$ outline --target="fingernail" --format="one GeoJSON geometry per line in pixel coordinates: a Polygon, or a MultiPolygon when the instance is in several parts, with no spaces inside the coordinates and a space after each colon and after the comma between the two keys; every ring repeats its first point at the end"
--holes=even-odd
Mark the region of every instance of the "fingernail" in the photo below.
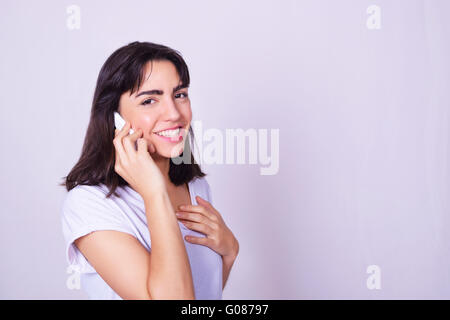
{"type": "Polygon", "coordinates": [[[175,213],[177,217],[178,215],[178,217],[182,215],[181,214],[177,212],[175,213]]]}

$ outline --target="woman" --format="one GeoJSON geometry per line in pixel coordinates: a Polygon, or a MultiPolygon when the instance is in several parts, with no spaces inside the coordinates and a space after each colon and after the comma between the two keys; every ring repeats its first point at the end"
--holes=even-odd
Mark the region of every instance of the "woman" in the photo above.
{"type": "Polygon", "coordinates": [[[210,188],[198,164],[196,164],[186,137],[190,133],[193,142],[193,132],[190,124],[192,116],[188,90],[190,80],[187,65],[178,52],[165,46],[146,42],[134,42],[115,51],[107,60],[100,71],[93,100],[90,120],[80,159],[62,183],[68,191],[61,211],[63,230],[67,245],[66,255],[72,269],[81,272],[81,285],[91,299],[222,299],[222,292],[239,249],[238,242],[216,209],[212,206],[210,188]],[[114,112],[118,112],[127,123],[122,130],[114,129],[114,112]],[[176,157],[190,160],[181,162],[173,161],[176,157]],[[129,134],[131,127],[135,133],[129,134]]]}

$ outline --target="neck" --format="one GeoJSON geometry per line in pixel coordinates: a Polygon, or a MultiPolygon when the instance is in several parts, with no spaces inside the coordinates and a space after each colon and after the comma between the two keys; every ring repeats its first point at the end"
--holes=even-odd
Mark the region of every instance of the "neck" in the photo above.
{"type": "Polygon", "coordinates": [[[172,184],[169,177],[170,159],[170,158],[155,156],[156,155],[152,155],[152,157],[155,163],[161,172],[164,178],[166,183],[166,187],[169,188],[173,185],[172,184]]]}

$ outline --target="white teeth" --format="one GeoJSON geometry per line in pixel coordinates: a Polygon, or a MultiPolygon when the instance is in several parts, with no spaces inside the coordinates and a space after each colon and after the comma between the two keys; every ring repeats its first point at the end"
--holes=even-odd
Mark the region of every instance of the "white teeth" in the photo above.
{"type": "Polygon", "coordinates": [[[167,137],[174,137],[178,135],[179,135],[180,129],[181,128],[176,128],[178,129],[171,130],[167,130],[156,133],[156,134],[167,137]]]}

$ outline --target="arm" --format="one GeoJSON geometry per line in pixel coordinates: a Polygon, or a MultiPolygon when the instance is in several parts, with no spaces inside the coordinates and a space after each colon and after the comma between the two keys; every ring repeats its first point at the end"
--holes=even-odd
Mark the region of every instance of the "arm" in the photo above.
{"type": "Polygon", "coordinates": [[[153,258],[149,268],[151,268],[148,280],[148,284],[151,294],[157,296],[161,299],[195,299],[194,292],[194,288],[190,264],[183,238],[179,228],[178,222],[169,198],[167,192],[155,196],[148,200],[144,199],[146,208],[150,208],[150,210],[146,210],[148,224],[152,231],[151,233],[152,253],[153,258]]]}
{"type": "Polygon", "coordinates": [[[98,273],[115,292],[124,299],[195,299],[191,270],[183,239],[167,193],[163,193],[148,197],[144,197],[148,226],[151,236],[152,249],[150,254],[136,238],[129,234],[123,232],[108,230],[96,231],[77,239],[75,244],[98,273]]]}
{"type": "Polygon", "coordinates": [[[234,253],[234,254],[226,256],[224,255],[222,256],[223,268],[223,276],[222,274],[223,280],[223,289],[224,289],[230,273],[231,269],[238,254],[239,250],[239,244],[237,240],[236,241],[234,253]]]}

